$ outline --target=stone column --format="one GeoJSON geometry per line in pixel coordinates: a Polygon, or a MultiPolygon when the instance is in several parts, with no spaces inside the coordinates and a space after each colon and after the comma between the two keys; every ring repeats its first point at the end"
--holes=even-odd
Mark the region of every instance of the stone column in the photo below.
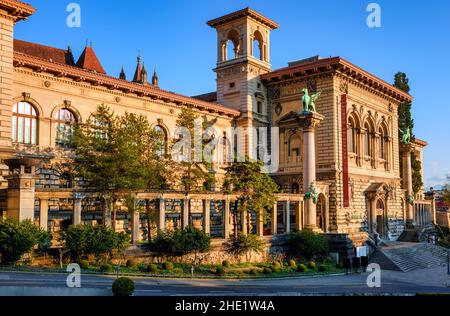
{"type": "Polygon", "coordinates": [[[211,216],[211,200],[207,199],[205,200],[203,200],[203,229],[205,234],[210,234],[211,230],[211,226],[210,222],[211,216]]]}
{"type": "Polygon", "coordinates": [[[278,234],[277,227],[278,223],[277,222],[277,216],[278,206],[278,202],[275,202],[273,208],[271,219],[271,232],[273,236],[276,236],[278,234]]]}
{"type": "Polygon", "coordinates": [[[182,214],[182,224],[184,228],[189,227],[189,215],[190,203],[190,199],[184,199],[182,205],[183,203],[182,214]]]}
{"type": "Polygon", "coordinates": [[[263,210],[260,210],[257,215],[257,235],[261,237],[265,236],[264,235],[264,215],[263,210]]]}
{"type": "Polygon", "coordinates": [[[137,211],[135,211],[130,214],[131,218],[132,239],[132,241],[135,245],[136,244],[140,241],[140,213],[137,211]]]}
{"type": "Polygon", "coordinates": [[[242,233],[245,235],[249,234],[248,233],[247,228],[248,224],[248,220],[247,218],[248,214],[245,210],[244,212],[241,212],[241,223],[242,233]]]}
{"type": "Polygon", "coordinates": [[[403,159],[404,165],[403,183],[406,190],[405,204],[406,206],[406,225],[408,229],[414,227],[414,221],[415,223],[414,214],[414,205],[411,205],[408,201],[410,197],[413,197],[414,193],[413,194],[412,174],[411,153],[412,149],[411,145],[402,144],[403,159]]]}
{"type": "Polygon", "coordinates": [[[286,231],[285,229],[286,234],[290,234],[291,230],[290,212],[290,201],[287,201],[286,204],[286,231]]]}
{"type": "MultiPolygon", "coordinates": [[[[310,187],[312,184],[316,185],[316,159],[315,136],[315,130],[324,118],[323,116],[317,113],[302,113],[299,117],[300,124],[303,129],[303,151],[304,155],[303,166],[303,192],[306,193],[310,191],[310,187]]],[[[316,219],[316,204],[314,204],[313,199],[311,198],[305,200],[305,229],[317,230],[316,219]]]]}
{"type": "Polygon", "coordinates": [[[301,201],[299,201],[296,208],[297,224],[297,230],[301,231],[303,228],[302,208],[302,205],[301,201]]]}
{"type": "Polygon", "coordinates": [[[48,215],[49,203],[48,199],[40,199],[39,207],[40,213],[39,211],[40,217],[40,226],[43,230],[48,231],[48,215]]]}
{"type": "Polygon", "coordinates": [[[225,207],[223,215],[223,220],[224,238],[227,239],[228,239],[230,235],[230,228],[231,230],[230,223],[230,200],[228,199],[227,198],[224,202],[225,207]]]}
{"type": "Polygon", "coordinates": [[[114,207],[114,201],[112,198],[108,198],[105,202],[105,206],[103,216],[103,223],[105,227],[111,227],[112,225],[112,214],[114,207]]]}
{"type": "Polygon", "coordinates": [[[74,211],[73,218],[73,225],[81,225],[82,217],[82,198],[79,196],[74,196],[73,205],[73,213],[74,211]]]}
{"type": "Polygon", "coordinates": [[[15,220],[22,221],[29,220],[34,222],[35,202],[35,184],[37,177],[35,173],[37,168],[41,163],[41,161],[37,159],[25,158],[16,158],[4,160],[4,164],[8,166],[10,171],[9,175],[4,178],[8,181],[7,200],[7,217],[17,219],[15,220]]]}
{"type": "Polygon", "coordinates": [[[165,232],[166,228],[166,216],[165,205],[165,201],[162,197],[160,200],[159,198],[159,209],[158,226],[158,230],[162,232],[165,232]]]}
{"type": "Polygon", "coordinates": [[[378,232],[379,234],[379,229],[377,226],[377,207],[376,209],[377,204],[376,200],[376,196],[370,196],[370,232],[373,233],[378,232]]]}

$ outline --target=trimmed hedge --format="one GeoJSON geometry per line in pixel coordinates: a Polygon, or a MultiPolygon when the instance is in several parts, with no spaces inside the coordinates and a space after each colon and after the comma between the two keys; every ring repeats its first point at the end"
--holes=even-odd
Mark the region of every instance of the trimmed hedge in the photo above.
{"type": "Polygon", "coordinates": [[[80,267],[83,269],[89,269],[89,265],[90,265],[88,260],[81,260],[80,263],[80,267]]]}
{"type": "Polygon", "coordinates": [[[299,266],[298,264],[297,271],[300,272],[304,272],[308,269],[307,268],[304,264],[300,264],[299,266]]]}
{"type": "Polygon", "coordinates": [[[134,281],[129,278],[127,278],[123,277],[116,280],[114,282],[112,286],[113,295],[117,297],[125,297],[132,296],[135,290],[135,286],[134,281]]]}
{"type": "Polygon", "coordinates": [[[157,265],[155,264],[149,264],[147,267],[147,272],[152,273],[157,273],[159,270],[157,265]]]}
{"type": "Polygon", "coordinates": [[[110,272],[114,269],[113,268],[110,264],[105,263],[107,264],[103,264],[101,267],[101,271],[104,272],[110,272]]]}
{"type": "Polygon", "coordinates": [[[171,271],[175,268],[174,267],[173,263],[169,262],[164,262],[163,265],[163,270],[171,271]]]}

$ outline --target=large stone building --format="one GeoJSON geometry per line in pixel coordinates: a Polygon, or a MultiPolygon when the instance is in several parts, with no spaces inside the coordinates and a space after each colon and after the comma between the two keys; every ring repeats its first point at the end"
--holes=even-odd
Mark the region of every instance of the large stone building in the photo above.
{"type": "MultiPolygon", "coordinates": [[[[14,24],[33,15],[34,8],[16,0],[1,0],[0,4],[1,60],[0,154],[3,164],[0,215],[20,219],[31,219],[44,228],[57,232],[65,220],[76,224],[101,222],[110,223],[109,215],[99,209],[97,195],[81,191],[65,170],[54,170],[55,162],[62,161],[69,150],[66,146],[73,123],[86,121],[99,104],[106,104],[118,115],[126,111],[146,115],[154,127],[165,133],[168,140],[173,136],[177,117],[182,107],[190,106],[209,118],[216,120],[215,127],[223,138],[215,166],[220,175],[231,151],[254,158],[265,153],[254,149],[263,148],[278,165],[271,174],[282,189],[269,221],[265,226],[252,215],[250,229],[261,235],[277,235],[306,227],[332,234],[348,234],[359,245],[373,232],[378,231],[384,238],[397,239],[408,225],[427,225],[433,222],[433,203],[419,194],[412,206],[410,151],[416,151],[420,160],[425,142],[419,141],[405,147],[399,144],[397,108],[400,103],[412,100],[411,96],[340,57],[326,58],[314,57],[290,63],[285,69],[272,70],[270,62],[270,33],[280,25],[249,8],[209,21],[208,25],[217,30],[217,91],[196,97],[189,97],[159,89],[156,71],[150,79],[139,58],[133,80],[128,81],[123,70],[118,79],[106,74],[92,47],[87,46],[76,62],[71,51],[21,41],[14,38],[14,24]],[[304,87],[311,93],[321,91],[316,114],[301,113],[304,87]],[[317,204],[304,197],[313,182],[319,194],[317,204]],[[229,130],[235,127],[246,129],[246,133],[230,135],[229,130]],[[263,133],[277,127],[278,133],[263,133]]],[[[153,200],[158,211],[157,228],[165,229],[193,224],[203,228],[217,238],[230,235],[230,203],[235,197],[222,194],[218,186],[213,193],[187,195],[175,192],[141,192],[139,198],[153,200]]],[[[142,238],[140,233],[147,229],[144,220],[139,221],[139,216],[123,213],[114,219],[116,229],[130,229],[135,240],[142,238]]],[[[243,217],[239,226],[244,230],[247,218],[243,217]]]]}

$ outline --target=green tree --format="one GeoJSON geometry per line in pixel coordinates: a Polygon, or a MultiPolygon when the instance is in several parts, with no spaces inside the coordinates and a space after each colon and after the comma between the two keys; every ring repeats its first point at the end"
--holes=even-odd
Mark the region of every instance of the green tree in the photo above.
{"type": "Polygon", "coordinates": [[[422,189],[424,185],[423,178],[421,173],[422,167],[422,163],[418,160],[416,155],[413,152],[411,155],[411,164],[413,172],[412,175],[413,190],[414,194],[416,194],[422,189]]]}
{"type": "Polygon", "coordinates": [[[190,134],[190,139],[175,138],[172,147],[173,152],[177,151],[175,148],[182,142],[191,147],[182,149],[187,152],[179,153],[185,156],[173,165],[175,170],[173,174],[176,175],[174,184],[179,183],[184,192],[201,192],[213,185],[214,179],[212,168],[212,163],[204,160],[198,161],[199,156],[203,158],[203,151],[205,147],[212,139],[203,139],[203,129],[211,124],[204,116],[203,120],[197,112],[192,107],[183,107],[177,119],[176,124],[177,128],[185,128],[190,134]],[[196,139],[194,135],[202,135],[201,139],[196,139]]]}
{"type": "Polygon", "coordinates": [[[16,262],[26,253],[31,251],[34,247],[46,245],[51,238],[50,234],[38,227],[28,220],[20,222],[14,219],[9,218],[7,219],[0,218],[0,259],[2,264],[12,264],[16,262]]]}
{"type": "MultiPolygon", "coordinates": [[[[258,214],[262,213],[263,219],[266,220],[270,217],[268,210],[272,209],[275,201],[275,195],[278,191],[278,186],[268,174],[260,172],[263,166],[263,162],[250,162],[247,157],[246,162],[234,162],[231,166],[226,169],[226,173],[224,181],[224,189],[226,193],[231,193],[238,194],[239,198],[235,202],[235,206],[233,211],[234,223],[234,236],[238,236],[237,218],[239,213],[246,212],[247,216],[250,217],[250,212],[254,212],[258,214]]],[[[248,226],[251,221],[247,220],[248,226]]],[[[250,231],[249,226],[247,230],[250,231]]]]}
{"type": "MultiPolygon", "coordinates": [[[[412,116],[412,102],[405,102],[400,104],[398,108],[398,124],[400,129],[404,131],[408,128],[410,128],[412,134],[411,141],[415,141],[415,136],[413,132],[414,128],[414,120],[412,116]]],[[[412,155],[412,172],[413,190],[416,195],[423,186],[423,179],[421,174],[422,168],[420,161],[418,161],[416,156],[412,155]]],[[[403,91],[409,94],[410,90],[409,81],[406,74],[402,72],[398,72],[395,76],[394,82],[394,86],[403,91]]],[[[401,176],[403,176],[403,168],[400,168],[401,176]]],[[[403,161],[403,158],[400,153],[400,161],[403,161]]],[[[399,141],[401,141],[401,135],[399,132],[399,141]]]]}
{"type": "Polygon", "coordinates": [[[252,252],[257,253],[263,253],[265,244],[263,240],[256,235],[251,234],[247,235],[243,234],[244,233],[239,233],[236,237],[228,240],[225,244],[225,248],[226,252],[232,255],[239,260],[241,256],[245,256],[248,263],[249,261],[249,256],[252,252]]]}
{"type": "MultiPolygon", "coordinates": [[[[145,116],[132,113],[126,113],[121,116],[115,116],[107,106],[101,105],[91,117],[86,124],[79,126],[74,133],[74,144],[76,149],[74,162],[79,176],[85,180],[90,187],[94,187],[103,194],[105,203],[104,208],[106,209],[120,199],[129,202],[134,197],[136,192],[145,190],[162,189],[167,186],[167,178],[170,174],[166,165],[167,157],[160,154],[162,144],[160,135],[153,129],[145,116]]],[[[147,208],[147,212],[151,228],[151,208],[147,208]]],[[[127,209],[131,213],[142,210],[136,207],[127,209]]],[[[126,206],[138,205],[138,201],[133,201],[126,206]]],[[[115,222],[115,209],[113,209],[113,225],[115,222]]],[[[149,230],[149,240],[152,234],[149,230]]]]}

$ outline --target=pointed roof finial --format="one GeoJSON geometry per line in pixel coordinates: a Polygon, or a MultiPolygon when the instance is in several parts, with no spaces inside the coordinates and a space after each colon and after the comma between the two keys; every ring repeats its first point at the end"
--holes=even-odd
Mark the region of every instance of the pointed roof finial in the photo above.
{"type": "Polygon", "coordinates": [[[154,73],[152,77],[152,85],[158,87],[159,83],[159,78],[158,78],[156,66],[155,65],[154,72],[154,73]]]}
{"type": "Polygon", "coordinates": [[[88,47],[89,41],[88,37],[87,39],[86,37],[86,45],[84,46],[88,47]]]}
{"type": "Polygon", "coordinates": [[[124,65],[122,65],[122,68],[120,74],[119,79],[126,80],[126,75],[124,67],[124,65]]]}

